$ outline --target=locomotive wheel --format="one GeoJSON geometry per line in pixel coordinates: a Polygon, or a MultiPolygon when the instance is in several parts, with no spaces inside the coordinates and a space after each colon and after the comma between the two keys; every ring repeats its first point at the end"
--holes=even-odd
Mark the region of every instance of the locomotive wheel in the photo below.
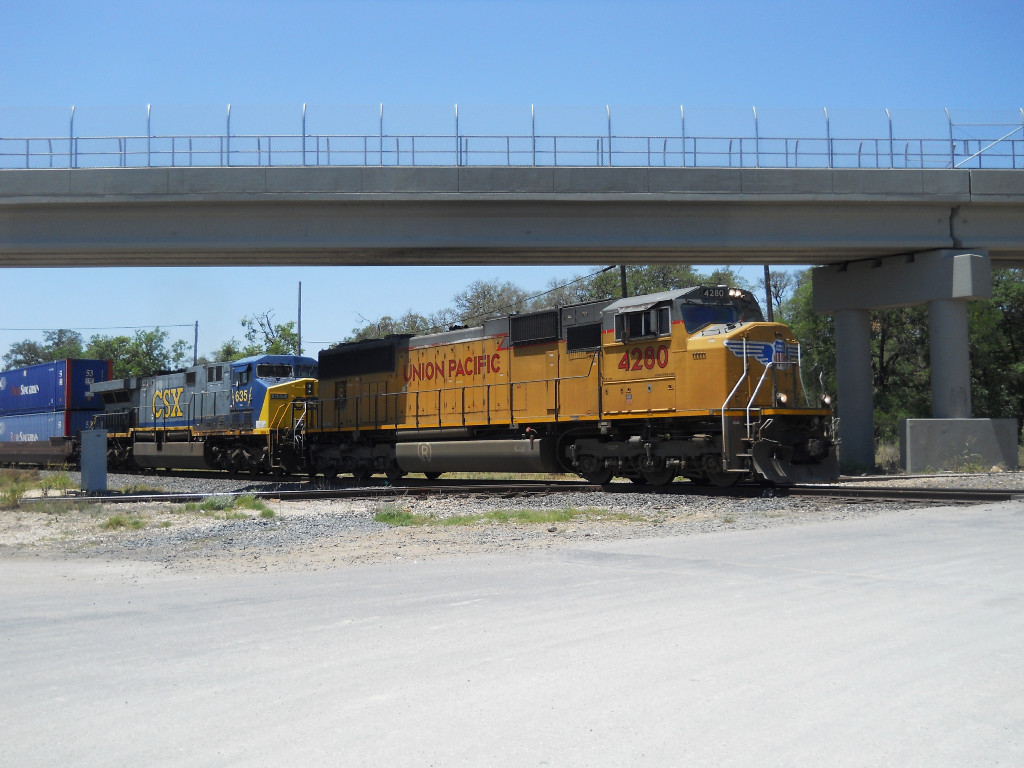
{"type": "Polygon", "coordinates": [[[654,486],[661,486],[666,485],[672,482],[676,475],[676,467],[662,467],[658,469],[644,470],[643,475],[646,482],[654,486]]]}
{"type": "Polygon", "coordinates": [[[590,471],[580,472],[581,476],[588,482],[593,484],[604,485],[609,483],[613,476],[613,470],[610,468],[601,468],[590,471]]]}
{"type": "Polygon", "coordinates": [[[405,474],[397,465],[392,463],[387,468],[385,471],[385,476],[390,484],[395,485],[400,483],[405,474]]]}
{"type": "Polygon", "coordinates": [[[359,483],[365,483],[371,479],[373,473],[371,468],[365,466],[361,466],[354,470],[352,474],[355,481],[359,483]]]}
{"type": "Polygon", "coordinates": [[[267,453],[265,450],[252,455],[250,462],[250,472],[253,476],[267,473],[266,472],[266,468],[269,463],[267,453]]]}
{"type": "Polygon", "coordinates": [[[740,479],[740,473],[727,472],[720,470],[714,471],[706,471],[705,475],[707,483],[716,487],[725,488],[735,485],[740,479]]]}
{"type": "Polygon", "coordinates": [[[725,471],[722,467],[720,457],[711,453],[703,455],[699,475],[687,475],[691,481],[701,485],[710,485],[721,488],[729,487],[736,484],[741,477],[741,473],[725,471]]]}

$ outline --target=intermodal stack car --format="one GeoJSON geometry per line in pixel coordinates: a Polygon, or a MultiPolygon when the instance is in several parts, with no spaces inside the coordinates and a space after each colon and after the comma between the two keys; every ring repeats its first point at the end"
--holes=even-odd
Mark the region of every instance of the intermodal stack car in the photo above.
{"type": "Polygon", "coordinates": [[[104,407],[102,399],[91,390],[94,384],[107,381],[112,376],[112,362],[103,360],[91,359],[64,359],[0,372],[0,463],[54,464],[77,463],[80,451],[80,431],[89,427],[93,419],[104,407]]]}

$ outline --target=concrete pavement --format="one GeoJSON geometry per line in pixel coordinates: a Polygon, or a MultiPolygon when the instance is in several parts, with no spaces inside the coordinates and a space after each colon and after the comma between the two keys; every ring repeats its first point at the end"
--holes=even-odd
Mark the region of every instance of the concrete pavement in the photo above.
{"type": "Polygon", "coordinates": [[[0,765],[207,765],[790,766],[947,766],[1024,764],[1024,503],[900,512],[869,519],[657,540],[606,542],[587,547],[444,562],[408,562],[321,572],[232,576],[167,574],[136,564],[106,565],[87,562],[0,561],[0,765]]]}

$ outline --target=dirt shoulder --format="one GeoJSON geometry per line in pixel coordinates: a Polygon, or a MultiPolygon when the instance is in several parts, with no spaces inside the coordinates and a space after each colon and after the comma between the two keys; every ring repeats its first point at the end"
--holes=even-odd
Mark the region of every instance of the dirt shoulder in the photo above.
{"type": "MultiPolygon", "coordinates": [[[[457,558],[477,554],[509,553],[569,546],[614,539],[704,535],[717,532],[856,519],[887,513],[914,514],[923,508],[921,504],[886,502],[857,502],[779,497],[733,498],[631,494],[573,493],[518,499],[458,496],[406,497],[384,502],[360,500],[269,501],[265,509],[198,510],[172,503],[120,504],[48,503],[44,508],[27,504],[16,510],[0,510],[0,560],[14,558],[142,563],[171,571],[214,570],[220,572],[315,570],[363,564],[457,558]],[[573,510],[582,514],[574,519],[552,523],[521,523],[481,520],[460,525],[439,524],[452,516],[512,509],[573,510]],[[384,508],[404,510],[427,518],[432,524],[398,528],[373,519],[384,508]]],[[[934,478],[915,483],[1024,489],[1024,475],[1007,472],[1000,476],[979,476],[953,483],[949,478],[934,478]]]]}

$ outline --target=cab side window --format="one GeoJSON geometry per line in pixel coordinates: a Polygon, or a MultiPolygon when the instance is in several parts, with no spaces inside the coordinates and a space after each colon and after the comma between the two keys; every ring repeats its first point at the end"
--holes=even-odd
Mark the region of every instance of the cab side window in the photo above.
{"type": "Polygon", "coordinates": [[[670,334],[671,328],[670,307],[664,306],[637,312],[625,312],[615,316],[615,340],[625,342],[633,339],[670,334]]]}

